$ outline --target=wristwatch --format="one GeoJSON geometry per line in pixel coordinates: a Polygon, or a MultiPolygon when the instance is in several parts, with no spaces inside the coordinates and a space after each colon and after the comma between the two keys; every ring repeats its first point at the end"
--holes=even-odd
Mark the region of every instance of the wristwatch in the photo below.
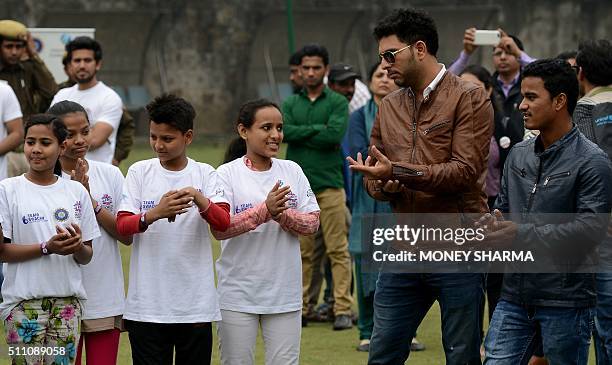
{"type": "Polygon", "coordinates": [[[49,255],[50,253],[47,247],[47,243],[48,242],[44,241],[40,244],[40,248],[43,256],[49,255]]]}

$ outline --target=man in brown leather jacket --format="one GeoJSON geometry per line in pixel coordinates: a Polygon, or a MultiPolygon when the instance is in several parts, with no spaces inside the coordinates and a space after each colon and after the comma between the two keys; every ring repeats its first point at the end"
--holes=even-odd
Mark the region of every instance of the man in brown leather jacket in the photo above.
{"type": "MultiPolygon", "coordinates": [[[[433,19],[420,11],[398,10],[380,21],[374,31],[378,44],[383,68],[401,89],[385,97],[381,103],[372,131],[369,157],[363,162],[363,156],[358,156],[357,161],[349,160],[352,169],[364,173],[369,194],[377,200],[390,201],[395,213],[475,213],[487,211],[487,197],[484,190],[489,144],[492,133],[493,110],[485,90],[446,72],[445,67],[437,61],[438,37],[433,19]]],[[[435,300],[439,301],[442,319],[442,334],[447,364],[480,364],[480,330],[479,307],[483,293],[484,276],[480,274],[423,274],[386,272],[382,270],[378,279],[374,302],[375,310],[374,328],[370,347],[369,364],[400,364],[407,359],[410,351],[406,345],[435,300]]]]}

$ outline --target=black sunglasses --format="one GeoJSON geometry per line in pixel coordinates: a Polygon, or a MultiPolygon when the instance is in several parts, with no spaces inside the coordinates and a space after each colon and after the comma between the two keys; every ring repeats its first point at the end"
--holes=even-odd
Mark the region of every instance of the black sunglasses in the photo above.
{"type": "Polygon", "coordinates": [[[413,45],[408,45],[396,51],[394,51],[388,50],[379,54],[380,58],[385,60],[387,63],[392,64],[396,62],[395,56],[396,54],[401,52],[411,47],[413,45]]]}

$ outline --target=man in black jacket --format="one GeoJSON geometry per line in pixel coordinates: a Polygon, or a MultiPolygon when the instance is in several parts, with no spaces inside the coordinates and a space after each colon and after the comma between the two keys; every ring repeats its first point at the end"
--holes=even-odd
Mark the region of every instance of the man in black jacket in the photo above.
{"type": "MultiPolygon", "coordinates": [[[[516,144],[506,160],[500,193],[496,202],[495,219],[487,225],[492,229],[491,237],[500,238],[517,245],[547,252],[553,257],[564,251],[570,255],[595,249],[604,238],[612,200],[612,170],[607,155],[578,131],[571,118],[578,96],[578,81],[570,65],[560,60],[538,60],[527,66],[523,72],[521,86],[522,101],[519,107],[523,115],[526,128],[540,131],[539,137],[516,144]],[[549,219],[549,213],[567,213],[579,218],[559,224],[540,225],[537,221],[549,219]],[[520,224],[503,220],[502,214],[524,218],[520,224]]],[[[485,364],[526,364],[536,348],[541,346],[545,356],[551,364],[587,364],[595,301],[594,274],[576,273],[525,274],[514,272],[505,274],[501,297],[493,316],[485,342],[486,357],[485,364]]]]}

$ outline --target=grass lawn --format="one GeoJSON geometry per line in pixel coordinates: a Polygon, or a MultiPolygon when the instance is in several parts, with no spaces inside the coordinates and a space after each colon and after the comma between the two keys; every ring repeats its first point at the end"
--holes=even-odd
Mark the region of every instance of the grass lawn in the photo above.
{"type": "MultiPolygon", "coordinates": [[[[331,323],[312,323],[302,331],[301,348],[301,364],[308,365],[344,365],[367,364],[367,354],[358,352],[354,349],[358,342],[358,332],[356,328],[349,330],[337,332],[332,330],[331,323]]],[[[444,363],[444,354],[441,343],[439,307],[435,304],[427,315],[418,331],[419,340],[427,346],[427,350],[423,352],[412,353],[408,363],[418,365],[438,365],[444,363]]],[[[208,163],[216,167],[222,160],[225,146],[212,146],[198,141],[189,148],[189,156],[196,160],[208,163]]],[[[122,164],[121,169],[125,173],[130,164],[136,161],[153,157],[151,149],[145,144],[139,144],[133,150],[129,158],[122,164]]],[[[119,354],[119,364],[131,364],[131,353],[127,333],[122,333],[119,354]]],[[[121,250],[127,290],[127,284],[129,269],[130,248],[122,245],[121,250]]],[[[258,338],[256,354],[256,364],[264,364],[263,346],[260,338],[258,338]]],[[[6,344],[3,339],[0,343],[0,365],[8,364],[6,344]]],[[[218,345],[215,332],[213,350],[213,364],[219,364],[218,345]]],[[[219,256],[220,248],[218,242],[213,241],[213,253],[215,258],[219,256]]],[[[592,348],[589,364],[595,364],[592,348]]],[[[280,156],[285,156],[283,151],[280,156]]]]}

